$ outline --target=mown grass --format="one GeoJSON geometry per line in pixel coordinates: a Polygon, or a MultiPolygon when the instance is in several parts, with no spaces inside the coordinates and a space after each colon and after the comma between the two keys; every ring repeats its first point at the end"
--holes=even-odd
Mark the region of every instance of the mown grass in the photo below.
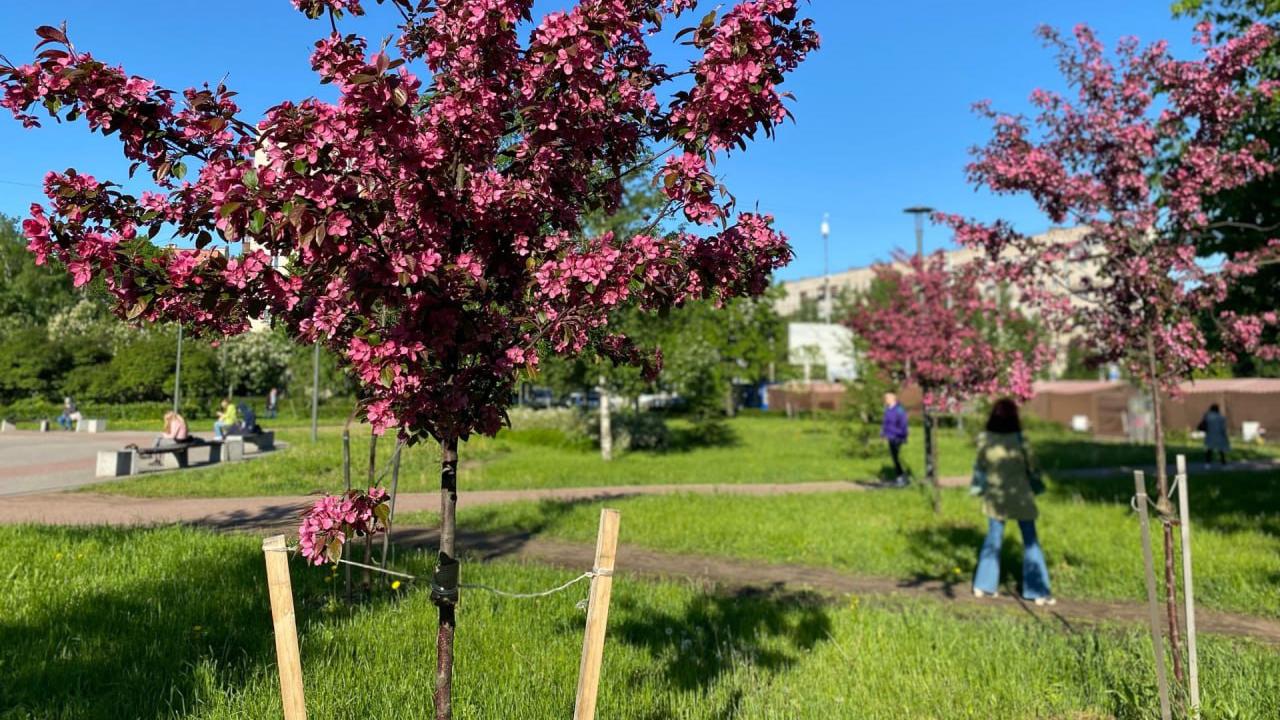
{"type": "MultiPolygon", "coordinates": [[[[644,582],[620,573],[616,580],[598,716],[626,720],[741,718],[1154,718],[1148,639],[1137,629],[1072,629],[988,610],[956,614],[933,602],[848,598],[835,602],[806,593],[720,593],[685,584],[644,582]]],[[[6,581],[0,587],[0,719],[82,720],[183,718],[268,720],[280,717],[268,607],[258,539],[173,528],[127,530],[0,527],[0,556],[6,581]]],[[[309,713],[316,719],[429,717],[435,614],[424,591],[410,587],[349,610],[333,602],[329,572],[292,563],[309,713]]],[[[455,716],[460,720],[506,718],[514,720],[568,717],[575,684],[584,613],[574,607],[585,591],[577,589],[547,599],[515,603],[468,591],[459,612],[455,716]]],[[[1280,687],[1280,652],[1252,642],[1203,636],[1200,655],[1207,718],[1273,718],[1280,687]]],[[[534,566],[468,563],[465,579],[521,590],[552,586],[570,574],[534,566]]],[[[427,569],[427,557],[409,553],[399,563],[417,573],[427,569]]]]}
{"type": "MultiPolygon", "coordinates": [[[[943,491],[943,514],[935,516],[921,490],[855,493],[753,497],[718,495],[651,496],[608,500],[607,505],[621,509],[625,519],[623,542],[675,553],[711,555],[834,568],[858,574],[906,579],[931,579],[957,584],[966,593],[987,526],[978,502],[962,490],[943,491]]],[[[1197,602],[1206,607],[1280,618],[1280,473],[1193,474],[1190,483],[1197,602]]],[[[1132,478],[1051,481],[1050,491],[1040,499],[1039,533],[1046,551],[1055,594],[1063,597],[1140,600],[1145,599],[1137,519],[1127,503],[1133,493],[1132,478]]],[[[593,540],[600,503],[547,502],[484,506],[461,511],[459,526],[471,530],[530,533],[586,542],[593,540]]],[[[1009,527],[1003,552],[1003,584],[1012,593],[1021,574],[1021,541],[1017,530],[1009,527]]],[[[402,522],[435,525],[433,514],[402,515],[402,522]]],[[[1163,556],[1157,533],[1157,566],[1163,556]]]]}
{"type": "MultiPolygon", "coordinates": [[[[495,438],[475,437],[461,447],[460,487],[469,490],[697,483],[786,483],[840,480],[873,480],[890,474],[887,454],[877,440],[870,457],[856,457],[849,452],[849,441],[835,420],[753,415],[728,420],[726,437],[708,444],[687,421],[672,420],[673,445],[663,452],[624,452],[612,462],[603,462],[596,452],[547,429],[508,429],[495,438]]],[[[153,475],[93,486],[89,491],[144,496],[246,496],[308,493],[341,490],[341,427],[322,427],[320,443],[311,443],[308,429],[285,426],[277,436],[291,446],[272,456],[248,463],[153,475]]],[[[1047,469],[1101,467],[1153,463],[1153,450],[1148,446],[1088,441],[1062,433],[1042,432],[1031,437],[1047,469]]],[[[429,492],[439,488],[439,449],[433,442],[405,449],[399,487],[406,492],[429,492]]],[[[966,476],[972,467],[973,447],[969,436],[953,429],[940,430],[940,473],[944,476],[966,476]]],[[[358,484],[367,474],[369,434],[366,426],[356,426],[352,432],[353,481],[358,484]]],[[[919,476],[923,470],[923,445],[918,427],[903,452],[906,464],[919,476]]],[[[379,442],[379,468],[385,468],[394,442],[387,437],[379,442]]],[[[1194,452],[1194,448],[1174,447],[1170,451],[1194,452]]]]}

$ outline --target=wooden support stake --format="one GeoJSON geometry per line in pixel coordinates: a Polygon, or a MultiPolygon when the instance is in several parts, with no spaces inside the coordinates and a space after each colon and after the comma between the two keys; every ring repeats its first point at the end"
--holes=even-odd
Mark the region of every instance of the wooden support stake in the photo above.
{"type": "Polygon", "coordinates": [[[595,720],[597,700],[616,554],[620,517],[619,511],[611,509],[602,509],[600,518],[593,571],[597,573],[591,580],[589,601],[573,720],[595,720]]]}
{"type": "Polygon", "coordinates": [[[1188,679],[1191,708],[1190,717],[1197,719],[1200,715],[1201,702],[1199,690],[1197,638],[1193,583],[1191,536],[1188,494],[1188,478],[1185,454],[1176,456],[1177,478],[1184,582],[1184,590],[1188,659],[1188,679]]]}
{"type": "Polygon", "coordinates": [[[1162,720],[1171,720],[1171,712],[1168,681],[1166,673],[1164,644],[1161,636],[1159,604],[1157,596],[1148,509],[1148,498],[1145,485],[1145,474],[1141,471],[1135,471],[1136,504],[1140,520],[1142,545],[1151,635],[1157,679],[1162,720]]]}
{"type": "Polygon", "coordinates": [[[285,720],[306,720],[306,713],[300,657],[285,539],[282,534],[263,539],[262,547],[264,551],[280,681],[281,695],[285,720]]]}

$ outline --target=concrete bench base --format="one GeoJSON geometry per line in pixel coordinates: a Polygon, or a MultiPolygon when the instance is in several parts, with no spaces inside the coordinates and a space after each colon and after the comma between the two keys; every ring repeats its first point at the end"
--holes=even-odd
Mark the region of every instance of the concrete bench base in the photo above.
{"type": "Polygon", "coordinates": [[[39,424],[39,431],[43,433],[50,431],[50,421],[46,419],[47,420],[41,420],[39,424]]]}
{"type": "Polygon", "coordinates": [[[107,422],[105,419],[94,419],[84,418],[76,422],[75,430],[78,432],[99,433],[106,432],[107,422]]]}
{"type": "Polygon", "coordinates": [[[98,451],[95,477],[115,477],[130,476],[136,474],[138,465],[138,455],[132,450],[121,450],[117,451],[98,451]]]}
{"type": "Polygon", "coordinates": [[[0,432],[13,432],[17,430],[16,425],[6,420],[0,420],[0,432]]]}
{"type": "Polygon", "coordinates": [[[238,462],[244,460],[244,448],[245,442],[243,437],[237,436],[228,436],[219,443],[212,446],[210,453],[210,462],[238,462]]]}

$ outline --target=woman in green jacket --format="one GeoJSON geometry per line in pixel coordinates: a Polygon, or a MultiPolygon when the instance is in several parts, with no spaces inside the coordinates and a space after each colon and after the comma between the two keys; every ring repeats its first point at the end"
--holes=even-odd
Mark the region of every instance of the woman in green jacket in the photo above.
{"type": "Polygon", "coordinates": [[[1011,399],[1001,399],[994,405],[984,433],[980,434],[971,492],[982,497],[984,510],[989,522],[988,533],[981,549],[973,586],[974,595],[978,597],[993,597],[997,595],[1000,573],[1000,554],[1006,520],[1016,520],[1021,531],[1024,547],[1022,597],[1039,605],[1056,604],[1051,594],[1047,565],[1036,533],[1035,522],[1038,514],[1034,495],[1043,490],[1031,456],[1023,440],[1017,406],[1011,399]]]}

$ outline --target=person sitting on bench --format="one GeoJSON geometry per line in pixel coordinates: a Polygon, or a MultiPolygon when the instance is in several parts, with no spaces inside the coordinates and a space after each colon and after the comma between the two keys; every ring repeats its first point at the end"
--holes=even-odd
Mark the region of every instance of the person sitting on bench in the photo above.
{"type": "Polygon", "coordinates": [[[167,411],[164,415],[164,429],[161,435],[157,436],[153,448],[172,447],[189,442],[190,438],[187,422],[183,416],[173,411],[167,411]]]}
{"type": "MultiPolygon", "coordinates": [[[[189,443],[191,439],[185,418],[177,412],[167,411],[164,415],[164,428],[162,434],[158,435],[154,441],[153,448],[162,448],[175,447],[189,443]]],[[[158,455],[152,461],[152,465],[160,465],[161,461],[158,455]]]]}
{"type": "Polygon", "coordinates": [[[225,399],[220,402],[220,412],[214,424],[214,436],[216,440],[223,440],[229,434],[236,430],[239,420],[236,405],[225,399]]]}
{"type": "Polygon", "coordinates": [[[57,419],[59,426],[68,431],[72,429],[75,423],[81,420],[82,416],[71,397],[65,397],[62,414],[57,419]]]}

